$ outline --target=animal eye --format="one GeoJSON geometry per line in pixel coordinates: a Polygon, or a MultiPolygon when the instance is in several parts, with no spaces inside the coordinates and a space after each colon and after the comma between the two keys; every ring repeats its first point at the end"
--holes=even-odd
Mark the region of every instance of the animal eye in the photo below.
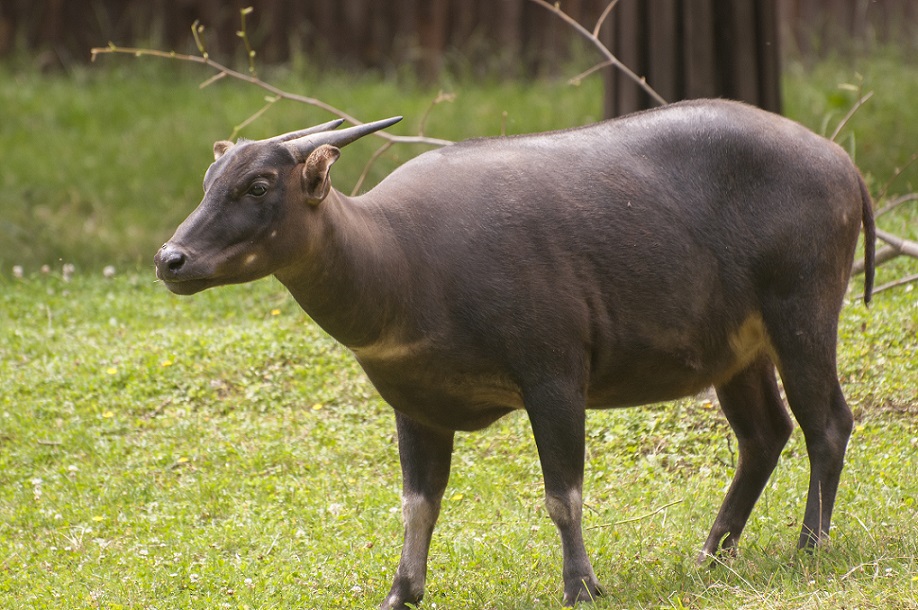
{"type": "Polygon", "coordinates": [[[268,189],[264,184],[260,183],[256,183],[251,186],[248,191],[248,194],[257,197],[261,197],[267,193],[268,189]]]}

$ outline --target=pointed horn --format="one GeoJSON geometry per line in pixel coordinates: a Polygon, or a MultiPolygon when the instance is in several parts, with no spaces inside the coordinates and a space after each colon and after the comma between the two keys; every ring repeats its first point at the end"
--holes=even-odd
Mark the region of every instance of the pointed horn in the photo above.
{"type": "Polygon", "coordinates": [[[387,119],[358,125],[337,131],[329,131],[313,134],[289,141],[285,144],[299,160],[303,160],[320,145],[327,144],[340,148],[362,137],[390,126],[402,120],[401,115],[387,119]]]}
{"type": "Polygon", "coordinates": [[[319,125],[304,129],[287,133],[262,140],[262,142],[275,142],[280,143],[327,131],[334,130],[344,122],[344,119],[335,119],[335,120],[319,125]]]}

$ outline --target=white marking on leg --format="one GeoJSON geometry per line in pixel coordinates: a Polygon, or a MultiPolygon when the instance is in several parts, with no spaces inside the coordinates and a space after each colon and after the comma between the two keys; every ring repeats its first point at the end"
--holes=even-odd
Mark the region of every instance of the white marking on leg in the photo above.
{"type": "Polygon", "coordinates": [[[405,539],[402,555],[397,574],[410,582],[414,593],[420,594],[423,590],[426,579],[426,565],[431,533],[438,515],[437,507],[421,494],[408,493],[403,496],[402,503],[403,518],[405,526],[405,539]]]}
{"type": "Polygon", "coordinates": [[[555,524],[560,527],[580,522],[582,515],[582,494],[576,489],[571,489],[565,497],[560,497],[546,493],[546,497],[545,502],[548,513],[555,524]]]}

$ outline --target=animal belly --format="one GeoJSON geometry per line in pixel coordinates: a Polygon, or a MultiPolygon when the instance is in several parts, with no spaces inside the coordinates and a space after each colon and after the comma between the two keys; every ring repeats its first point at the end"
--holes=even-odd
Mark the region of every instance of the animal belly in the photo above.
{"type": "Polygon", "coordinates": [[[721,339],[701,349],[694,345],[670,343],[649,348],[643,343],[643,349],[621,353],[593,377],[588,392],[588,407],[593,408],[605,408],[635,406],[675,399],[696,394],[711,386],[716,386],[726,382],[763,355],[773,359],[773,351],[760,315],[752,314],[721,339]]]}
{"type": "Polygon", "coordinates": [[[420,363],[377,363],[361,360],[361,365],[383,399],[398,411],[423,424],[453,430],[472,431],[484,428],[511,411],[523,408],[522,393],[516,385],[493,374],[464,372],[444,366],[429,368],[420,363]]]}

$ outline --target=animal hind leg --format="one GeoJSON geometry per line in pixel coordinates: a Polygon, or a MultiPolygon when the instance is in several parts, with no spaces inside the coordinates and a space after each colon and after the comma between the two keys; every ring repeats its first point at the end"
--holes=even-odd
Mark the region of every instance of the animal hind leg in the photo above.
{"type": "Polygon", "coordinates": [[[844,397],[838,381],[835,356],[836,344],[836,326],[811,324],[805,330],[787,326],[769,332],[778,357],[780,373],[789,405],[804,434],[810,465],[810,478],[803,524],[798,544],[799,548],[813,547],[827,537],[848,442],[853,426],[853,417],[844,397]]]}
{"type": "Polygon", "coordinates": [[[729,550],[735,547],[753,508],[772,473],[792,430],[792,424],[781,399],[772,362],[767,357],[761,357],[727,382],[717,387],[716,391],[723,411],[738,439],[739,461],[733,480],[698,559],[699,564],[706,561],[721,549],[729,550]]]}

